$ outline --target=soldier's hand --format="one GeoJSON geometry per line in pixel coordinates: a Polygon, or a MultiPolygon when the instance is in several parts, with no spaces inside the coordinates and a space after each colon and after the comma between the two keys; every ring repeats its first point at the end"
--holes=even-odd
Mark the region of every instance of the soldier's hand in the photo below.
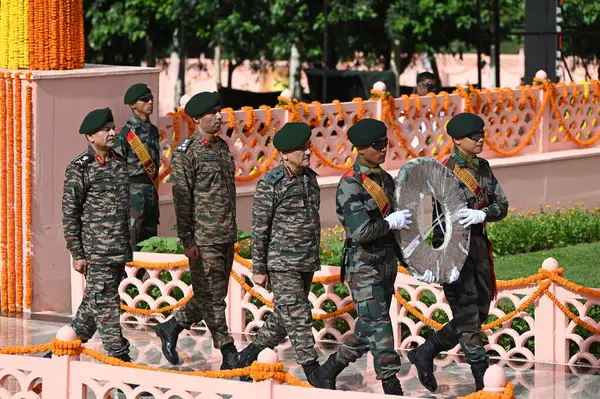
{"type": "Polygon", "coordinates": [[[186,247],[184,250],[184,254],[189,260],[194,261],[199,258],[199,248],[195,245],[187,249],[186,247]]]}
{"type": "Polygon", "coordinates": [[[74,270],[81,274],[85,274],[87,266],[87,260],[85,259],[79,259],[77,260],[73,260],[73,266],[74,270]]]}
{"type": "Polygon", "coordinates": [[[458,216],[461,220],[459,222],[465,229],[473,225],[484,223],[486,216],[485,212],[479,210],[469,209],[462,209],[458,212],[458,216]]]}
{"type": "Polygon", "coordinates": [[[408,229],[412,221],[410,220],[411,216],[410,212],[407,210],[402,210],[400,211],[396,211],[386,217],[385,219],[389,224],[391,229],[393,230],[408,229]]]}
{"type": "Polygon", "coordinates": [[[267,274],[253,274],[252,277],[253,282],[257,285],[261,286],[261,287],[265,288],[267,284],[268,276],[267,274]]]}

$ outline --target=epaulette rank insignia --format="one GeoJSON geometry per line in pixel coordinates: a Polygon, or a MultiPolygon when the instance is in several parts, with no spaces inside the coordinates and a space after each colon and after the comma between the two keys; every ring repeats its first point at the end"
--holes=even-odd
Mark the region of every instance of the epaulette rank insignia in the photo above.
{"type": "Polygon", "coordinates": [[[285,173],[283,169],[279,168],[278,168],[271,171],[266,175],[266,179],[272,184],[276,184],[277,182],[283,178],[285,173]]]}
{"type": "Polygon", "coordinates": [[[189,137],[185,139],[184,139],[177,148],[176,150],[180,152],[186,152],[187,149],[193,138],[189,137]]]}

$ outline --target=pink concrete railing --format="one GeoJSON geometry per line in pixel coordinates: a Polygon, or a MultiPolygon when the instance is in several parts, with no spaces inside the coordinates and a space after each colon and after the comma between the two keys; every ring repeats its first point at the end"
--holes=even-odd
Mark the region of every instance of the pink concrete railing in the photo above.
{"type": "MultiPolygon", "coordinates": [[[[485,347],[489,354],[504,359],[543,362],[571,365],[584,363],[600,368],[600,360],[589,353],[591,345],[600,341],[600,334],[585,338],[576,332],[577,324],[560,311],[548,296],[542,294],[533,304],[533,316],[524,311],[507,320],[499,327],[485,332],[489,342],[485,347]],[[512,338],[511,348],[507,350],[498,343],[503,336],[512,338]],[[521,320],[528,325],[528,330],[514,326],[515,320],[521,320]],[[569,348],[571,342],[579,349],[577,353],[571,354],[569,348]]],[[[180,279],[187,267],[166,269],[171,276],[171,281],[165,284],[157,277],[161,269],[146,269],[146,275],[140,279],[135,278],[139,268],[127,267],[127,276],[120,285],[122,303],[135,309],[142,300],[153,310],[159,309],[162,304],[174,304],[178,301],[171,296],[172,288],[179,287],[186,296],[191,292],[191,288],[180,279]],[[133,299],[125,292],[129,285],[136,286],[140,294],[133,299]],[[156,300],[148,294],[150,287],[159,287],[161,294],[156,300]]],[[[264,315],[271,311],[267,305],[252,303],[252,295],[243,289],[237,281],[232,278],[229,285],[229,294],[227,300],[227,317],[230,330],[235,333],[252,333],[263,324],[264,315]],[[247,313],[252,316],[247,321],[247,313]]],[[[436,311],[444,312],[450,319],[452,314],[439,284],[425,285],[406,275],[399,273],[395,285],[397,290],[405,290],[409,295],[408,303],[419,310],[427,318],[432,318],[436,311]],[[420,300],[425,293],[433,303],[429,307],[420,300]]],[[[394,300],[390,311],[394,325],[397,349],[404,350],[423,342],[422,331],[428,327],[423,321],[414,321],[407,309],[394,300]]],[[[600,325],[590,317],[591,310],[600,305],[598,297],[577,294],[549,280],[548,290],[561,304],[574,306],[583,322],[597,329],[600,325]]],[[[539,288],[535,282],[512,289],[502,290],[491,305],[490,314],[500,318],[521,305],[539,288]]],[[[316,340],[340,342],[353,330],[356,321],[350,314],[346,313],[326,320],[320,329],[312,328],[316,340]],[[349,330],[342,334],[336,327],[341,319],[347,323],[349,330]]],[[[333,291],[337,281],[323,283],[324,291],[318,298],[313,292],[309,296],[313,309],[313,315],[326,313],[322,310],[324,301],[332,301],[338,310],[352,303],[351,296],[340,297],[333,291]]],[[[157,265],[185,261],[184,255],[140,253],[136,252],[133,259],[139,262],[151,262],[157,265]]],[[[121,315],[121,322],[143,324],[167,320],[163,314],[143,315],[126,312],[121,315]]],[[[83,292],[83,281],[80,275],[73,271],[72,287],[73,309],[77,308],[83,292]]],[[[315,274],[315,278],[339,275],[339,267],[322,266],[321,270],[315,274]]],[[[236,261],[233,269],[235,273],[250,280],[251,271],[236,261]]],[[[272,301],[273,295],[261,287],[252,287],[266,299],[272,301]]],[[[454,355],[461,353],[458,345],[447,353],[454,355]]]]}
{"type": "MultiPolygon", "coordinates": [[[[462,90],[458,93],[424,97],[406,96],[393,100],[393,125],[388,116],[387,101],[357,101],[341,103],[299,105],[295,109],[269,108],[224,112],[224,122],[220,136],[227,141],[236,161],[238,183],[254,185],[258,177],[275,162],[270,137],[287,121],[296,118],[311,124],[313,132],[312,141],[318,153],[312,158],[312,167],[322,176],[342,175],[345,164],[349,164],[355,157],[350,144],[345,138],[348,129],[359,117],[385,119],[390,141],[389,155],[383,167],[388,170],[397,170],[412,156],[438,156],[449,149],[450,142],[445,130],[446,122],[454,115],[468,109],[481,115],[486,122],[487,139],[482,156],[486,158],[517,157],[565,150],[599,147],[598,119],[600,86],[596,80],[583,85],[536,86],[512,89],[474,91],[470,95],[462,90]],[[232,114],[234,118],[231,129],[229,121],[232,114]],[[563,126],[559,123],[558,116],[563,119],[563,126]],[[555,110],[552,106],[552,101],[558,106],[555,110]],[[565,126],[573,138],[568,137],[565,126]]],[[[164,182],[168,177],[172,150],[193,131],[193,123],[181,113],[176,113],[159,118],[158,123],[162,136],[163,156],[161,169],[164,182]]]]}

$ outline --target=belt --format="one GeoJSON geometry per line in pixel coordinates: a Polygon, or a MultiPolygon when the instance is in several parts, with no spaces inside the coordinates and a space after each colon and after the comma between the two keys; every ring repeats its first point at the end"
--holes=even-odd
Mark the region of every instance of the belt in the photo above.
{"type": "Polygon", "coordinates": [[[148,175],[146,174],[142,174],[144,175],[131,176],[129,177],[129,181],[132,183],[143,183],[153,185],[153,184],[148,175]]]}

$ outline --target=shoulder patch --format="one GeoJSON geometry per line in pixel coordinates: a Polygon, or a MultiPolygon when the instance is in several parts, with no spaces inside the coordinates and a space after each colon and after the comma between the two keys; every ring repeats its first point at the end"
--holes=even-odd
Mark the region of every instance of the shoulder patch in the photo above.
{"type": "Polygon", "coordinates": [[[354,173],[355,172],[354,168],[350,168],[343,174],[341,179],[344,179],[352,176],[354,173]]]}
{"type": "Polygon", "coordinates": [[[278,168],[273,169],[270,171],[265,175],[265,179],[274,185],[284,177],[285,173],[283,169],[278,167],[278,168]]]}
{"type": "Polygon", "coordinates": [[[176,151],[182,152],[186,152],[189,146],[193,140],[193,137],[189,137],[185,139],[184,139],[177,148],[176,151]]]}
{"type": "Polygon", "coordinates": [[[72,163],[82,169],[86,168],[88,164],[92,162],[94,159],[93,155],[92,157],[87,151],[82,154],[73,160],[72,163]]]}

